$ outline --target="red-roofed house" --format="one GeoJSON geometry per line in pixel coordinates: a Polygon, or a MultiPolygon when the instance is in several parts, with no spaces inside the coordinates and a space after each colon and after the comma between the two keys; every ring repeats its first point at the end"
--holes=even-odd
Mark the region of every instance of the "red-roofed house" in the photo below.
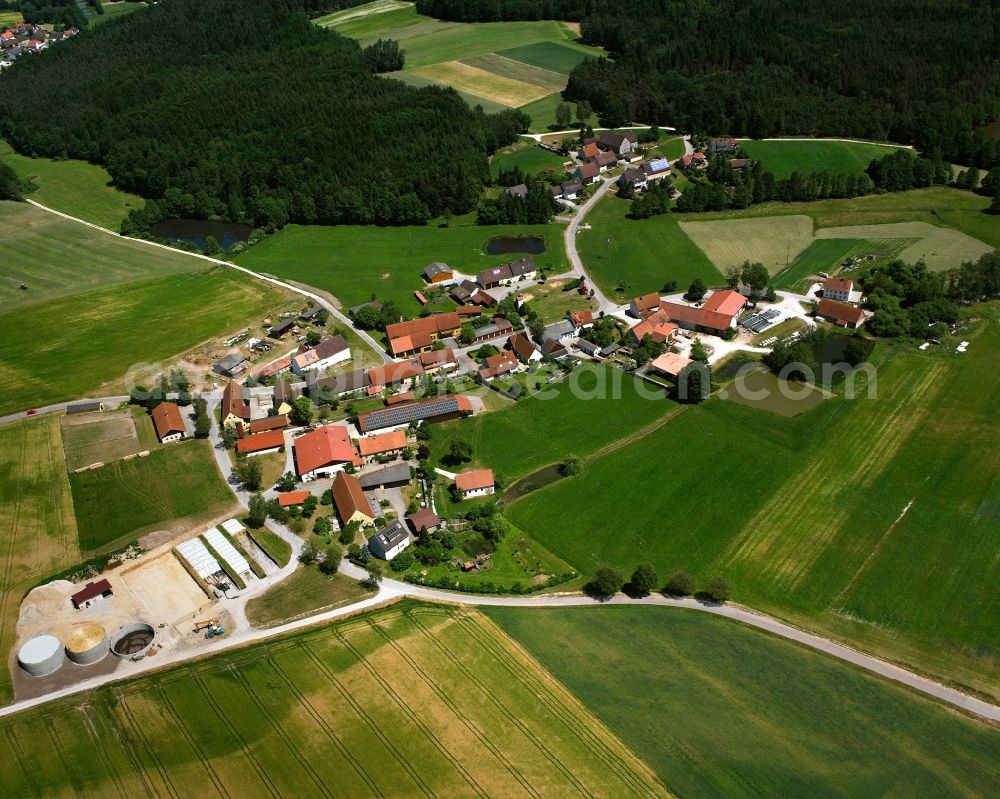
{"type": "Polygon", "coordinates": [[[184,422],[178,406],[172,402],[163,402],[155,406],[151,414],[158,438],[161,443],[165,443],[182,439],[185,434],[184,422]]]}
{"type": "Polygon", "coordinates": [[[355,521],[359,522],[363,525],[369,525],[373,523],[374,519],[370,505],[364,495],[363,490],[357,478],[342,471],[335,476],[331,490],[334,503],[341,521],[345,526],[355,521]]]}
{"type": "Polygon", "coordinates": [[[278,451],[285,443],[284,434],[281,429],[277,429],[259,433],[236,441],[237,452],[242,455],[251,456],[278,451]]]}
{"type": "Polygon", "coordinates": [[[826,279],[822,286],[823,298],[845,302],[849,302],[851,293],[853,289],[853,281],[834,277],[826,279]]]}
{"type": "Polygon", "coordinates": [[[504,350],[499,353],[486,358],[484,364],[480,367],[479,372],[480,377],[485,380],[490,380],[501,375],[516,371],[520,369],[520,363],[515,353],[510,350],[504,350]]]}
{"type": "Polygon", "coordinates": [[[294,442],[294,450],[296,469],[299,476],[303,481],[332,476],[343,469],[346,464],[361,465],[361,461],[351,441],[346,426],[326,425],[297,438],[294,442]]]}
{"type": "Polygon", "coordinates": [[[278,494],[278,502],[280,507],[289,507],[303,504],[307,498],[311,495],[309,491],[305,490],[298,490],[300,491],[282,492],[278,494]]]}
{"type": "Polygon", "coordinates": [[[249,422],[251,418],[250,402],[244,397],[242,386],[235,381],[230,381],[226,386],[223,393],[221,407],[221,420],[224,427],[233,427],[244,422],[249,422]]]}
{"type": "Polygon", "coordinates": [[[593,312],[588,309],[585,310],[575,311],[568,313],[568,319],[574,330],[574,335],[579,335],[582,330],[593,327],[594,321],[593,312]]]}
{"type": "Polygon", "coordinates": [[[72,594],[70,598],[75,609],[85,608],[105,598],[113,595],[112,587],[106,577],[97,581],[89,583],[82,589],[72,594]]]}
{"type": "Polygon", "coordinates": [[[845,328],[854,329],[862,325],[866,319],[864,311],[859,308],[837,301],[824,298],[820,300],[817,310],[816,315],[845,328]]]}
{"type": "Polygon", "coordinates": [[[729,289],[716,291],[703,303],[702,308],[704,311],[721,313],[735,318],[742,309],[747,303],[747,298],[735,290],[729,289]]]}
{"type": "Polygon", "coordinates": [[[408,446],[407,436],[405,430],[398,429],[358,439],[358,449],[363,462],[367,464],[373,462],[378,456],[400,452],[408,446]]]}
{"type": "Polygon", "coordinates": [[[662,309],[658,309],[630,329],[630,334],[634,345],[640,344],[645,336],[649,334],[656,343],[667,343],[672,339],[678,329],[678,325],[672,322],[668,313],[662,309]]]}
{"type": "Polygon", "coordinates": [[[597,157],[601,151],[595,142],[584,144],[580,151],[580,159],[585,162],[597,157]]]}
{"type": "Polygon", "coordinates": [[[650,312],[659,308],[660,302],[660,296],[655,292],[632,299],[629,306],[629,313],[636,318],[642,318],[650,312]]]}
{"type": "Polygon", "coordinates": [[[378,392],[384,387],[404,382],[423,375],[425,371],[419,360],[401,361],[370,369],[368,373],[370,386],[378,392]]]}
{"type": "Polygon", "coordinates": [[[495,482],[492,470],[484,469],[458,474],[455,479],[455,484],[464,499],[493,494],[495,490],[495,482]]]}
{"type": "Polygon", "coordinates": [[[651,367],[658,372],[671,378],[675,379],[685,367],[694,362],[690,359],[675,353],[669,351],[662,354],[652,361],[651,367]]]}
{"type": "Polygon", "coordinates": [[[579,165],[575,171],[575,176],[585,185],[600,181],[599,168],[595,163],[589,162],[579,165]]]}

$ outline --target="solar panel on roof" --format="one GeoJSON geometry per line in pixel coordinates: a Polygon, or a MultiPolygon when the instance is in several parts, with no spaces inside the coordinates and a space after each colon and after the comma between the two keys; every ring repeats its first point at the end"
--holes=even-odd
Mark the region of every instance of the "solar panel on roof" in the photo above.
{"type": "Polygon", "coordinates": [[[406,424],[429,417],[457,412],[459,408],[457,399],[453,397],[437,398],[430,402],[425,402],[408,405],[394,406],[369,412],[363,416],[364,427],[366,431],[406,424]]]}
{"type": "Polygon", "coordinates": [[[655,171],[660,171],[669,168],[669,161],[666,159],[654,159],[650,161],[651,168],[655,171]]]}

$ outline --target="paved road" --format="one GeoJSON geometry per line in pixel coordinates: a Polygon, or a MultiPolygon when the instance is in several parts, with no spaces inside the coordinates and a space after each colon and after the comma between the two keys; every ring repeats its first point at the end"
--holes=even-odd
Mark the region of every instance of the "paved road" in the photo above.
{"type": "MultiPolygon", "coordinates": [[[[142,245],[161,249],[226,267],[308,298],[325,309],[343,324],[350,328],[377,353],[384,363],[388,363],[392,360],[381,345],[365,331],[354,328],[353,323],[349,317],[319,294],[235,264],[199,253],[194,253],[159,243],[137,238],[129,238],[128,240],[142,245]]],[[[121,238],[120,234],[108,229],[45,206],[28,198],[28,203],[44,211],[86,226],[117,238],[121,238]]]]}
{"type": "MultiPolygon", "coordinates": [[[[107,407],[117,407],[120,403],[129,400],[128,395],[116,396],[77,399],[64,402],[39,407],[34,409],[39,414],[65,411],[68,406],[76,404],[80,402],[101,402],[107,407]]],[[[0,417],[0,425],[21,420],[29,417],[26,410],[0,417]]]]}
{"type": "Polygon", "coordinates": [[[602,311],[607,314],[613,314],[619,311],[622,307],[608,299],[586,271],[577,249],[576,238],[579,227],[589,212],[616,183],[614,178],[604,180],[595,193],[581,206],[571,220],[564,233],[564,242],[567,256],[572,268],[572,274],[585,279],[590,287],[594,292],[594,298],[598,304],[598,312],[602,311]]]}

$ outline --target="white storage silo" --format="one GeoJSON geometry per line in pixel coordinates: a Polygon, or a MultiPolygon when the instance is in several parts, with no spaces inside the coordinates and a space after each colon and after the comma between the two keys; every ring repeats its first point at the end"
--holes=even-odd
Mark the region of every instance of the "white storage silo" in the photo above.
{"type": "Polygon", "coordinates": [[[26,642],[21,648],[18,654],[18,663],[20,667],[33,676],[42,677],[53,673],[61,667],[64,659],[64,651],[62,643],[55,636],[44,634],[35,637],[26,642]]]}

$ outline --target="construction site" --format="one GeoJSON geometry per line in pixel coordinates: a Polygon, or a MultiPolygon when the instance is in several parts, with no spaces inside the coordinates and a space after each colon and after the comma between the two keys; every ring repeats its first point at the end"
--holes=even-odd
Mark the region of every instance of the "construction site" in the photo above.
{"type": "Polygon", "coordinates": [[[96,676],[119,671],[127,675],[130,665],[180,647],[196,648],[232,629],[233,618],[226,606],[242,592],[277,569],[236,520],[230,520],[197,536],[163,545],[119,564],[88,581],[55,580],[35,588],[24,597],[17,622],[17,643],[10,654],[10,667],[18,700],[38,696],[96,676]]]}

